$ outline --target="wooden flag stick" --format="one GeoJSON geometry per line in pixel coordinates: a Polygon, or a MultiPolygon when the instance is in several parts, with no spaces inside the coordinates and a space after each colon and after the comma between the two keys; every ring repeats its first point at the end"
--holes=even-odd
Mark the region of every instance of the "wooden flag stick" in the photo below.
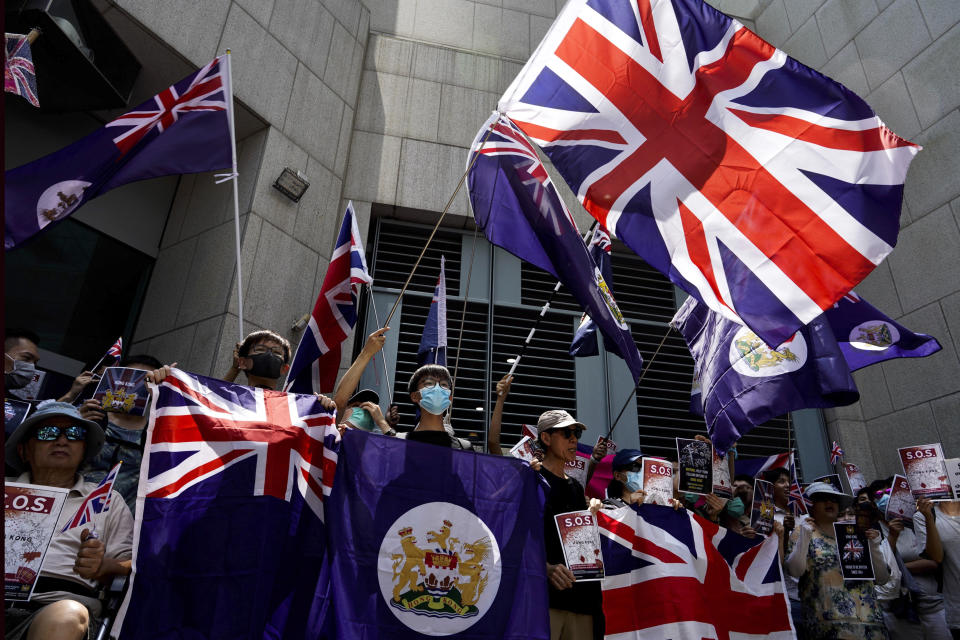
{"type": "Polygon", "coordinates": [[[36,27],[30,29],[30,32],[26,35],[26,39],[28,44],[32,45],[41,34],[41,30],[36,27]]]}

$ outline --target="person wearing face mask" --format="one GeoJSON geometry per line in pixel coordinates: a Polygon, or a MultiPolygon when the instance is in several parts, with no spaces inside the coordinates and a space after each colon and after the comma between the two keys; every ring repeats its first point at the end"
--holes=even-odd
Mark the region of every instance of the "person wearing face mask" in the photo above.
{"type": "Polygon", "coordinates": [[[276,389],[280,378],[288,371],[291,354],[290,343],[277,333],[267,330],[259,330],[248,334],[244,340],[236,345],[232,366],[223,379],[228,382],[234,382],[241,371],[245,372],[248,386],[270,389],[276,389]]]}
{"type": "Polygon", "coordinates": [[[5,389],[9,391],[21,389],[30,384],[36,373],[36,366],[39,360],[37,335],[31,331],[22,329],[8,329],[5,333],[4,345],[5,349],[4,357],[5,389]]]}
{"type": "Polygon", "coordinates": [[[364,389],[355,394],[347,401],[340,426],[342,434],[344,428],[353,428],[369,432],[375,432],[390,436],[396,436],[397,432],[393,429],[385,418],[379,406],[379,395],[371,389],[364,389]]]}
{"type": "MultiPolygon", "coordinates": [[[[832,640],[850,639],[879,640],[888,638],[873,580],[843,580],[834,528],[842,507],[850,498],[824,482],[814,482],[805,491],[813,503],[810,509],[811,516],[795,528],[793,539],[793,547],[786,561],[786,567],[791,576],[799,577],[799,594],[803,609],[799,637],[832,640]]],[[[890,578],[890,572],[880,548],[881,538],[879,530],[871,529],[866,534],[877,584],[885,584],[890,578]]]]}
{"type": "Polygon", "coordinates": [[[643,452],[638,449],[622,449],[615,454],[612,464],[613,476],[607,487],[605,505],[619,507],[631,504],[642,504],[645,496],[643,489],[642,462],[643,452]]]}
{"type": "Polygon", "coordinates": [[[421,413],[420,421],[413,431],[403,433],[397,436],[413,441],[460,449],[473,450],[473,445],[468,439],[456,437],[444,424],[443,416],[451,404],[452,377],[445,366],[434,364],[427,364],[417,369],[412,375],[408,384],[408,390],[411,400],[420,407],[421,413]]]}

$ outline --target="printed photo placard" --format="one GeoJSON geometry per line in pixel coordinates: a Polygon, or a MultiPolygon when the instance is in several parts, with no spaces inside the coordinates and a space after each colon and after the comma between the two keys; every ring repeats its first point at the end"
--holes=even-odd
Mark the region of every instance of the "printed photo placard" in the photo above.
{"type": "Polygon", "coordinates": [[[904,469],[904,474],[910,485],[914,498],[941,499],[952,499],[953,494],[944,463],[944,457],[940,443],[899,448],[898,452],[904,469]]]}
{"type": "Polygon", "coordinates": [[[713,493],[719,497],[729,499],[733,498],[732,482],[729,463],[728,456],[719,456],[714,449],[713,454],[712,474],[713,478],[713,493]]]}
{"type": "Polygon", "coordinates": [[[759,535],[767,535],[773,531],[775,507],[774,502],[774,487],[773,483],[759,479],[755,479],[754,486],[754,499],[752,507],[751,522],[751,526],[759,535]]]}
{"type": "Polygon", "coordinates": [[[843,466],[852,495],[856,495],[856,493],[867,486],[867,483],[861,471],[857,465],[853,463],[844,463],[843,466]]]}
{"type": "Polygon", "coordinates": [[[693,439],[676,438],[679,466],[678,464],[679,480],[678,490],[680,493],[709,494],[713,489],[713,447],[711,443],[693,439]]]}
{"type": "Polygon", "coordinates": [[[874,574],[871,555],[868,540],[855,524],[836,522],[834,525],[837,547],[843,578],[847,580],[874,580],[874,574]]]}
{"type": "Polygon", "coordinates": [[[110,367],[105,370],[94,394],[93,398],[99,402],[104,411],[139,416],[144,415],[149,399],[149,393],[146,383],[147,372],[139,369],[116,367],[110,367]]]}
{"type": "Polygon", "coordinates": [[[65,500],[69,490],[52,487],[10,482],[5,483],[5,516],[4,520],[5,548],[5,601],[26,601],[30,599],[65,500]]]}
{"type": "Polygon", "coordinates": [[[660,458],[651,458],[643,457],[642,461],[643,473],[643,489],[645,495],[644,503],[664,505],[670,505],[673,498],[673,469],[670,462],[660,458]]]}
{"type": "Polygon", "coordinates": [[[885,513],[885,519],[889,521],[895,518],[903,520],[908,524],[912,526],[912,522],[916,507],[916,501],[911,490],[909,482],[904,476],[898,474],[893,477],[890,496],[885,513]]]}
{"type": "Polygon", "coordinates": [[[566,566],[571,571],[578,582],[602,580],[604,576],[604,568],[600,545],[599,531],[595,516],[588,510],[563,513],[555,516],[555,520],[564,554],[566,566]]]}
{"type": "Polygon", "coordinates": [[[534,461],[536,458],[534,441],[528,436],[524,436],[515,446],[510,449],[510,454],[516,458],[530,462],[534,461]]]}

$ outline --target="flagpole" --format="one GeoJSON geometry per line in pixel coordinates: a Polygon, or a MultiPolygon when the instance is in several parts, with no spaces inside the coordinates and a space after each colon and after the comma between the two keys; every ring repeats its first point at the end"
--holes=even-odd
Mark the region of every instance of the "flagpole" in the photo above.
{"type": "Polygon", "coordinates": [[[466,170],[460,178],[452,195],[451,195],[416,261],[388,315],[385,320],[385,324],[389,324],[392,317],[399,305],[403,295],[408,287],[416,270],[420,263],[446,214],[478,157],[487,140],[493,131],[493,125],[491,124],[477,149],[474,153],[466,170]]]}
{"type": "Polygon", "coordinates": [[[657,356],[670,333],[671,328],[668,324],[667,330],[664,335],[652,356],[645,366],[634,387],[607,433],[606,438],[609,439],[625,410],[635,395],[643,379],[657,356]]]}
{"type": "MultiPolygon", "coordinates": [[[[507,375],[512,376],[532,339],[541,321],[550,307],[551,303],[563,284],[558,281],[541,310],[534,324],[521,347],[520,353],[515,357],[511,367],[507,375]]],[[[584,243],[589,238],[597,224],[597,220],[594,220],[584,237],[584,243]]]]}
{"type": "Polygon", "coordinates": [[[238,340],[242,341],[244,337],[242,272],[241,259],[241,238],[239,212],[238,179],[238,169],[236,149],[236,142],[232,80],[232,62],[231,49],[227,48],[225,56],[229,99],[228,118],[228,125],[231,143],[232,165],[232,174],[216,174],[218,184],[227,180],[232,182],[233,190],[236,255],[236,274],[238,301],[238,318],[239,336],[238,340]]]}
{"type": "MultiPolygon", "coordinates": [[[[386,365],[385,357],[383,357],[383,352],[381,349],[381,360],[385,378],[384,379],[389,395],[389,400],[388,407],[389,409],[389,404],[392,404],[392,387],[390,377],[386,365]]],[[[368,298],[373,310],[378,330],[384,327],[380,323],[379,318],[374,299],[372,287],[368,282],[366,288],[368,292],[368,298]]]]}
{"type": "Polygon", "coordinates": [[[464,333],[466,311],[469,294],[469,290],[472,278],[472,270],[474,262],[476,245],[479,227],[475,224],[475,228],[472,243],[471,257],[468,271],[467,280],[461,316],[461,320],[457,345],[457,350],[453,374],[453,382],[451,392],[455,391],[459,362],[463,331],[464,333]]]}

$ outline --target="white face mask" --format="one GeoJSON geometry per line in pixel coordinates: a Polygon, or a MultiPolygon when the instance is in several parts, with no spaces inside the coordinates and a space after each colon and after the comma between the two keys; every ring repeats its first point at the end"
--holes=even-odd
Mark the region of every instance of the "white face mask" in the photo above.
{"type": "Polygon", "coordinates": [[[10,355],[5,353],[5,357],[11,360],[13,364],[13,368],[11,372],[5,372],[5,387],[12,390],[25,387],[32,381],[36,373],[36,369],[33,363],[14,359],[10,355]]]}

